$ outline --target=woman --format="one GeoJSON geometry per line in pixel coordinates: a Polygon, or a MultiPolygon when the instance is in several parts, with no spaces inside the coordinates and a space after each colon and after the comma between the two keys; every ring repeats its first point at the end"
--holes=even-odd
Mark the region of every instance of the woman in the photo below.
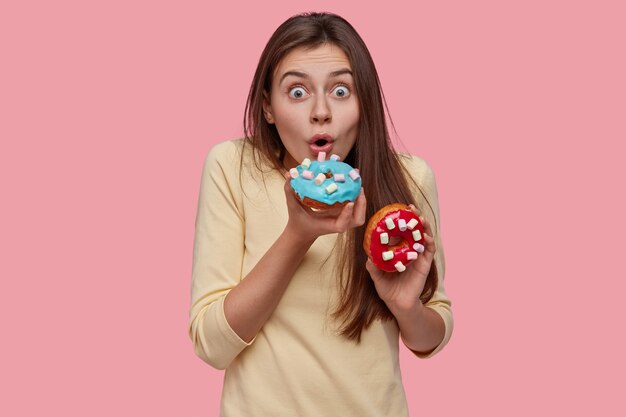
{"type": "Polygon", "coordinates": [[[336,15],[312,13],[291,17],[276,30],[262,53],[246,104],[245,139],[220,143],[210,151],[204,167],[196,224],[189,333],[198,356],[216,368],[226,369],[222,399],[222,416],[400,416],[408,414],[398,360],[398,335],[417,356],[428,357],[439,351],[448,342],[452,329],[450,302],[443,289],[444,260],[439,237],[437,196],[433,173],[420,158],[394,153],[385,122],[384,101],[375,67],[362,39],[347,21],[336,15]],[[412,203],[423,214],[428,235],[425,252],[402,273],[382,273],[367,258],[362,247],[365,220],[381,207],[392,202],[412,203]],[[320,151],[337,154],[350,165],[360,168],[363,191],[356,201],[331,212],[316,213],[300,204],[289,186],[286,172],[306,157],[315,158],[320,151]]]}

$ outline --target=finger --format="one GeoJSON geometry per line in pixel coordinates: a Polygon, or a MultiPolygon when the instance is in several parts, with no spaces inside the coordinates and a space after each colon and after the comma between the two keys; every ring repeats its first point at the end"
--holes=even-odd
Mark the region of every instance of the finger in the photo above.
{"type": "Polygon", "coordinates": [[[355,203],[351,202],[344,206],[341,212],[337,218],[336,223],[337,231],[342,232],[346,231],[350,223],[354,211],[355,203]]]}
{"type": "Polygon", "coordinates": [[[419,216],[419,218],[423,226],[424,230],[424,232],[430,235],[430,236],[434,236],[434,233],[433,235],[432,230],[429,223],[423,216],[419,216]]]}
{"type": "Polygon", "coordinates": [[[292,187],[290,185],[290,181],[287,179],[285,182],[284,187],[284,191],[287,198],[288,204],[289,202],[290,199],[291,201],[293,194],[294,196],[294,191],[292,187]]]}
{"type": "Polygon", "coordinates": [[[354,212],[354,216],[353,217],[355,226],[360,226],[365,223],[366,209],[367,203],[363,188],[361,188],[361,192],[356,201],[354,212]]]}
{"type": "Polygon", "coordinates": [[[427,256],[421,255],[418,259],[411,263],[407,266],[407,270],[410,274],[417,273],[424,277],[424,280],[428,276],[432,263],[432,259],[427,259],[427,256]]]}
{"type": "Polygon", "coordinates": [[[423,216],[419,216],[419,219],[422,225],[424,231],[423,236],[423,242],[424,250],[420,257],[422,262],[419,262],[419,257],[417,264],[427,264],[429,269],[431,263],[434,258],[434,255],[436,251],[436,246],[435,241],[433,237],[432,230],[428,221],[423,216]]]}
{"type": "Polygon", "coordinates": [[[287,179],[285,182],[284,187],[284,191],[286,196],[290,196],[295,194],[293,189],[290,184],[290,181],[287,179]]]}
{"type": "Polygon", "coordinates": [[[291,187],[290,182],[290,177],[285,180],[284,190],[285,194],[288,208],[297,210],[310,211],[310,208],[306,207],[301,201],[299,197],[296,195],[295,190],[291,187]]]}
{"type": "Polygon", "coordinates": [[[372,259],[368,258],[365,265],[367,270],[374,281],[377,281],[380,275],[380,271],[374,264],[371,260],[372,259]]]}
{"type": "Polygon", "coordinates": [[[431,259],[435,256],[434,255],[436,250],[436,245],[434,240],[432,236],[426,233],[424,235],[424,245],[425,249],[423,254],[421,255],[431,259]]]}
{"type": "Polygon", "coordinates": [[[284,188],[286,194],[288,194],[288,192],[293,192],[293,188],[291,186],[291,178],[290,176],[286,171],[283,175],[285,179],[284,188]]]}

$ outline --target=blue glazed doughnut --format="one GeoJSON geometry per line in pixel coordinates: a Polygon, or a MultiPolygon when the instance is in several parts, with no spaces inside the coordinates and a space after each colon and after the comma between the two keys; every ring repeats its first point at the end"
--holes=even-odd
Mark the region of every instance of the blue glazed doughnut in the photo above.
{"type": "Polygon", "coordinates": [[[290,170],[291,179],[290,184],[298,197],[305,205],[318,209],[326,209],[336,205],[343,205],[354,200],[359,196],[361,188],[361,179],[358,171],[346,163],[340,161],[336,155],[332,155],[330,160],[325,160],[325,154],[321,151],[317,161],[311,161],[307,158],[300,165],[290,170]]]}

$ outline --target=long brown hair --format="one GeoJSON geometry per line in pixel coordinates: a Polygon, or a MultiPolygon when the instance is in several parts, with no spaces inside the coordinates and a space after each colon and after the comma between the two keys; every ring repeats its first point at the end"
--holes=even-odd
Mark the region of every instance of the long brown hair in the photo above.
{"type": "MultiPolygon", "coordinates": [[[[271,37],[261,55],[247,99],[244,120],[245,143],[252,145],[255,164],[259,167],[258,158],[266,158],[277,170],[284,170],[282,160],[286,152],[276,128],[264,119],[262,106],[264,93],[270,94],[272,76],[281,59],[294,49],[300,47],[314,48],[327,43],[340,47],[347,55],[351,63],[360,112],[358,140],[344,161],[361,170],[362,183],[367,199],[366,218],[370,217],[380,208],[390,203],[399,202],[418,204],[409,187],[409,181],[421,192],[419,187],[407,172],[393,148],[385,119],[388,110],[374,63],[365,44],[354,28],[342,17],[328,13],[306,13],[291,17],[280,26],[271,37]],[[388,175],[394,172],[406,175],[388,175]]],[[[362,248],[365,225],[339,235],[337,242],[338,257],[337,270],[339,277],[339,303],[333,315],[341,324],[341,334],[352,340],[360,341],[361,334],[375,319],[388,320],[394,317],[378,294],[365,266],[367,257],[362,248]]],[[[422,302],[428,301],[435,292],[437,284],[437,272],[434,261],[420,298],[422,302]]]]}

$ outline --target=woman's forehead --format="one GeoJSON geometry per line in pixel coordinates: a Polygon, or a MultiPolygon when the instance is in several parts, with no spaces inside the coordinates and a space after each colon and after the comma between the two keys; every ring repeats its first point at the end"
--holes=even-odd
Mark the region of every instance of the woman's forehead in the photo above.
{"type": "Polygon", "coordinates": [[[304,73],[307,74],[311,72],[326,72],[331,73],[346,69],[351,70],[352,68],[349,58],[341,48],[333,44],[324,44],[313,48],[307,47],[299,47],[291,51],[279,62],[274,75],[279,77],[288,72],[304,73]]]}

